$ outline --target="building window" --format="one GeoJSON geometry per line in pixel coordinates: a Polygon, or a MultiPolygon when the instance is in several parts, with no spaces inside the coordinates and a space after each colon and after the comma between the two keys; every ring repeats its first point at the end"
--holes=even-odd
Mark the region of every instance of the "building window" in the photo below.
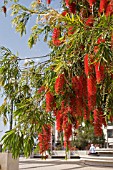
{"type": "Polygon", "coordinates": [[[108,138],[113,138],[113,129],[109,129],[107,130],[108,138]]]}

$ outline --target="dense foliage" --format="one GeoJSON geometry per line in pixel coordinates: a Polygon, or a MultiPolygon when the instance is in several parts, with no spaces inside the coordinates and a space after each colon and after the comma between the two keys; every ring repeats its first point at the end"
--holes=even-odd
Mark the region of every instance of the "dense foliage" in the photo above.
{"type": "MultiPolygon", "coordinates": [[[[3,138],[4,146],[12,151],[14,156],[18,156],[19,150],[15,152],[15,147],[23,150],[26,156],[30,154],[33,144],[33,138],[36,134],[44,133],[44,139],[47,133],[46,131],[55,117],[58,131],[64,133],[64,146],[68,152],[70,145],[70,138],[72,134],[72,128],[77,128],[83,122],[91,124],[94,126],[94,130],[95,136],[102,136],[102,124],[106,125],[108,120],[112,121],[113,115],[113,34],[113,0],[67,0],[61,1],[63,12],[56,11],[51,5],[51,1],[47,0],[47,4],[38,0],[32,2],[30,8],[25,7],[21,4],[15,3],[12,6],[12,15],[14,16],[12,23],[15,27],[16,31],[23,35],[26,31],[26,26],[32,15],[37,15],[36,23],[32,28],[32,32],[28,41],[28,44],[31,49],[33,45],[35,45],[40,35],[44,34],[44,41],[46,41],[51,49],[49,56],[45,61],[36,65],[33,61],[27,62],[27,69],[21,70],[16,66],[17,61],[20,59],[14,55],[7,49],[3,47],[1,49],[2,57],[0,63],[1,68],[0,73],[1,85],[4,90],[6,96],[5,101],[1,107],[1,114],[3,113],[5,117],[9,107],[7,100],[13,101],[13,114],[16,123],[12,130],[7,133],[3,138]]],[[[49,148],[49,142],[46,146],[40,146],[41,151],[43,152],[49,148]]],[[[42,136],[39,135],[39,140],[42,140],[42,136]]],[[[48,132],[50,137],[50,132],[48,132]]]]}
{"type": "Polygon", "coordinates": [[[74,140],[73,145],[77,147],[76,148],[84,150],[84,149],[89,150],[91,142],[92,143],[96,145],[94,146],[97,146],[104,147],[105,143],[105,141],[104,134],[101,134],[103,135],[97,137],[97,136],[94,135],[94,127],[91,125],[90,124],[87,128],[87,126],[83,127],[84,126],[79,127],[77,131],[77,134],[74,140]]]}

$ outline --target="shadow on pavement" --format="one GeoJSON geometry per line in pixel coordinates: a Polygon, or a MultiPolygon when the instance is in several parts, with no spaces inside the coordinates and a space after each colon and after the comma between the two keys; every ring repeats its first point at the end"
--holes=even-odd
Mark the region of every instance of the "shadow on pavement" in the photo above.
{"type": "MultiPolygon", "coordinates": [[[[36,169],[41,168],[48,167],[49,170],[49,167],[54,167],[52,169],[57,166],[61,165],[65,165],[65,169],[66,170],[80,169],[84,167],[83,165],[82,165],[78,162],[77,161],[73,162],[65,161],[65,160],[62,162],[59,160],[46,161],[45,159],[45,161],[41,160],[42,161],[38,160],[35,160],[37,161],[31,160],[30,161],[28,160],[21,161],[23,160],[19,161],[19,164],[22,165],[26,164],[31,165],[30,167],[21,167],[19,170],[25,169],[23,170],[27,169],[26,170],[34,169],[38,168],[36,169]],[[80,166],[78,167],[68,168],[70,167],[66,168],[67,163],[68,164],[75,164],[80,166]],[[32,164],[36,165],[37,164],[40,166],[31,166],[33,165],[32,164]]],[[[64,168],[62,169],[63,170],[64,170],[64,168]]]]}

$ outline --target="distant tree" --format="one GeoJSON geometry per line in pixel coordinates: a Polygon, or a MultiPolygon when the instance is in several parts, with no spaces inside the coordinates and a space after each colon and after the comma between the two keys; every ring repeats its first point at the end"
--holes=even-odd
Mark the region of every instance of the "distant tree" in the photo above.
{"type": "Polygon", "coordinates": [[[91,143],[96,144],[100,144],[98,145],[104,146],[105,142],[105,137],[103,133],[102,136],[96,137],[94,133],[94,127],[93,125],[89,125],[89,126],[82,127],[82,126],[79,128],[78,129],[76,137],[74,141],[74,145],[79,149],[84,149],[82,150],[87,149],[89,149],[89,147],[91,143]]]}

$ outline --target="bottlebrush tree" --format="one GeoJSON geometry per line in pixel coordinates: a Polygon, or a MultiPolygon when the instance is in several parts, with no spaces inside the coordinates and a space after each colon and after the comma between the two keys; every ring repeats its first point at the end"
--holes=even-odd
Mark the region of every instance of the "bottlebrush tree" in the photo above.
{"type": "MultiPolygon", "coordinates": [[[[76,128],[83,122],[88,125],[88,123],[94,125],[95,136],[101,136],[102,124],[106,125],[108,120],[112,120],[113,112],[113,36],[113,0],[73,0],[61,0],[62,8],[62,12],[55,9],[53,4],[58,2],[50,0],[52,1],[41,2],[40,4],[36,1],[33,2],[30,9],[19,4],[13,4],[12,9],[12,13],[14,16],[12,23],[15,25],[16,31],[23,35],[26,30],[26,25],[30,17],[35,14],[38,18],[36,24],[32,27],[32,32],[28,41],[29,48],[36,44],[38,38],[42,33],[44,36],[44,41],[46,41],[51,49],[49,56],[46,61],[39,64],[36,69],[40,75],[41,82],[36,77],[30,76],[30,82],[33,78],[32,84],[35,83],[34,89],[34,95],[32,99],[36,98],[37,88],[38,90],[38,96],[40,96],[40,109],[45,112],[44,117],[52,113],[57,123],[57,130],[64,133],[64,146],[68,152],[70,145],[70,138],[72,134],[72,128],[76,128]],[[45,87],[44,90],[40,91],[41,87],[45,87]]],[[[43,125],[39,132],[43,131],[43,125]]],[[[30,115],[28,119],[32,119],[30,115]]],[[[19,121],[18,112],[17,116],[19,121]]],[[[7,143],[6,146],[11,144],[7,143]]]]}

